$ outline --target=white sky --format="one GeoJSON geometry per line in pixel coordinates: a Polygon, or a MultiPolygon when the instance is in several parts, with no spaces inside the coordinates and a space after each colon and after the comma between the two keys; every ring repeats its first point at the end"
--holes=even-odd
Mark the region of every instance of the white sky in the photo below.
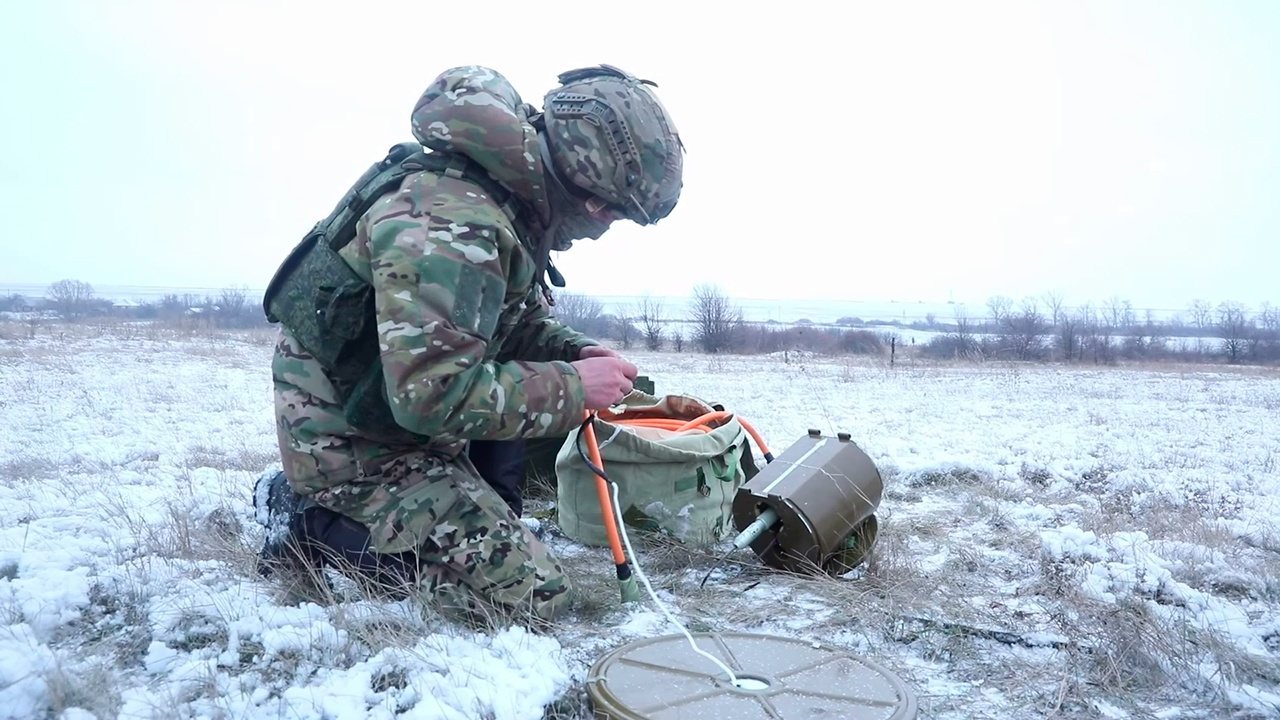
{"type": "Polygon", "coordinates": [[[697,282],[716,282],[738,298],[970,301],[1064,290],[1071,304],[1119,295],[1142,307],[1184,307],[1191,298],[1278,303],[1280,258],[1280,2],[1144,2],[788,3],[765,5],[652,1],[644,3],[223,2],[44,0],[1,3],[0,209],[4,222],[0,283],[42,283],[71,276],[98,284],[261,288],[294,243],[390,145],[408,139],[412,103],[438,72],[476,62],[497,68],[535,105],[563,70],[607,61],[655,81],[688,146],[685,193],[673,216],[649,229],[625,223],[557,259],[573,290],[599,294],[687,295],[697,282]]]}

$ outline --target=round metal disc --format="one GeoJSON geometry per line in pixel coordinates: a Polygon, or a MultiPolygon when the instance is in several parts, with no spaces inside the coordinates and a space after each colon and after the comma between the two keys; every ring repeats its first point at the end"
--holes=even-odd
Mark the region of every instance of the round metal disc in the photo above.
{"type": "Polygon", "coordinates": [[[693,650],[684,634],[676,634],[637,641],[610,651],[593,665],[586,685],[595,713],[612,720],[686,720],[690,718],[722,718],[774,720],[915,720],[918,703],[909,688],[885,667],[824,644],[761,634],[731,632],[692,633],[699,649],[726,664],[740,680],[736,687],[721,667],[693,650]]]}

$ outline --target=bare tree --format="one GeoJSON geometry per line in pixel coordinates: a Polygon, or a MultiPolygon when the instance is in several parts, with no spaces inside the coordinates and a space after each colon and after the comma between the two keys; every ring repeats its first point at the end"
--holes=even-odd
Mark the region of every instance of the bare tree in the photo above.
{"type": "Polygon", "coordinates": [[[957,307],[954,317],[956,329],[955,335],[958,354],[966,355],[970,354],[978,350],[978,346],[971,323],[965,310],[961,307],[957,307]]]}
{"type": "Polygon", "coordinates": [[[1147,310],[1145,323],[1135,324],[1129,330],[1123,341],[1123,348],[1127,357],[1138,359],[1150,359],[1166,350],[1166,329],[1156,320],[1153,311],[1147,310]]]}
{"type": "Polygon", "coordinates": [[[1265,330],[1272,332],[1280,329],[1280,307],[1275,307],[1269,302],[1264,301],[1260,306],[1257,316],[1257,324],[1265,330]]]}
{"type": "Polygon", "coordinates": [[[1237,363],[1245,351],[1252,323],[1248,319],[1245,307],[1241,303],[1223,302],[1218,306],[1218,333],[1223,342],[1223,351],[1230,363],[1237,363]]]}
{"type": "Polygon", "coordinates": [[[188,310],[190,306],[184,303],[183,299],[175,293],[170,293],[163,296],[159,305],[159,312],[162,318],[169,319],[179,318],[188,310]]]}
{"type": "MultiPolygon", "coordinates": [[[[955,310],[954,332],[947,333],[933,338],[924,346],[923,351],[927,356],[951,359],[960,358],[971,360],[982,360],[982,348],[975,333],[974,325],[963,308],[958,305],[955,310]]],[[[862,340],[874,340],[874,348],[880,350],[882,339],[871,335],[865,331],[860,331],[861,337],[849,336],[847,340],[842,338],[842,345],[858,344],[862,340]]]]}
{"type": "Polygon", "coordinates": [[[1095,364],[1111,363],[1114,359],[1114,348],[1111,341],[1114,328],[1105,317],[1093,308],[1092,303],[1086,303],[1079,308],[1077,315],[1080,330],[1079,357],[1083,361],[1087,354],[1095,364]]]}
{"type": "Polygon", "coordinates": [[[220,325],[227,327],[240,327],[248,324],[249,317],[249,306],[247,290],[240,288],[226,288],[221,291],[216,303],[216,311],[215,315],[220,325]]]}
{"type": "Polygon", "coordinates": [[[1045,294],[1044,299],[1049,312],[1049,321],[1052,327],[1056,327],[1063,321],[1064,317],[1063,313],[1065,300],[1065,294],[1061,291],[1050,291],[1045,294]]]}
{"type": "Polygon", "coordinates": [[[1257,326],[1252,333],[1252,339],[1250,343],[1250,355],[1255,361],[1280,360],[1280,309],[1267,302],[1263,302],[1256,316],[1255,322],[1257,326]]]}
{"type": "Polygon", "coordinates": [[[48,296],[55,311],[63,318],[69,320],[74,320],[86,315],[91,307],[94,296],[94,290],[88,282],[72,279],[64,279],[51,284],[47,290],[48,296]]]}
{"type": "Polygon", "coordinates": [[[664,339],[666,323],[662,316],[663,312],[662,303],[645,295],[640,301],[636,317],[636,321],[644,338],[647,349],[653,351],[660,350],[664,339]]]}
{"type": "Polygon", "coordinates": [[[552,310],[554,316],[563,324],[594,338],[606,337],[610,331],[609,318],[605,315],[603,303],[596,299],[582,294],[566,292],[556,295],[555,304],[552,310]]]}
{"type": "Polygon", "coordinates": [[[1129,300],[1124,300],[1122,304],[1122,316],[1121,327],[1126,330],[1133,328],[1137,323],[1137,317],[1136,312],[1129,300]]]}
{"type": "Polygon", "coordinates": [[[248,307],[248,299],[247,290],[243,288],[225,288],[220,293],[217,303],[219,308],[234,315],[239,313],[248,307]]]}
{"type": "Polygon", "coordinates": [[[1188,307],[1192,320],[1193,325],[1202,331],[1207,330],[1213,321],[1213,311],[1211,305],[1208,301],[1201,299],[1196,299],[1188,307]]]}
{"type": "Polygon", "coordinates": [[[1128,326],[1129,315],[1131,315],[1131,309],[1128,303],[1117,296],[1112,296],[1103,306],[1103,320],[1112,330],[1124,328],[1128,326]]]}
{"type": "Polygon", "coordinates": [[[1091,302],[1086,302],[1078,308],[1075,315],[1078,332],[1077,348],[1078,358],[1082,363],[1085,359],[1087,353],[1092,353],[1096,341],[1097,329],[1097,316],[1091,302]]]}
{"type": "Polygon", "coordinates": [[[987,304],[988,311],[990,315],[990,323],[993,329],[998,328],[1005,318],[1013,310],[1013,301],[1008,297],[996,295],[988,299],[987,304]]]}
{"type": "Polygon", "coordinates": [[[613,325],[614,335],[624,349],[630,349],[639,334],[635,324],[636,311],[630,303],[617,304],[613,325]]]}
{"type": "Polygon", "coordinates": [[[1000,322],[1001,345],[1018,360],[1032,360],[1042,357],[1043,345],[1042,338],[1048,328],[1044,317],[1040,312],[1035,299],[1027,297],[1017,312],[1007,311],[1000,322]]]}
{"type": "Polygon", "coordinates": [[[1055,324],[1055,329],[1058,349],[1061,356],[1066,362],[1073,362],[1078,351],[1079,339],[1077,335],[1079,319],[1063,312],[1055,324]]]}
{"type": "Polygon", "coordinates": [[[1196,353],[1203,353],[1204,349],[1203,337],[1207,335],[1214,325],[1213,309],[1209,301],[1202,299],[1195,299],[1189,304],[1188,308],[1192,324],[1197,329],[1196,338],[1196,353]]]}
{"type": "Polygon", "coordinates": [[[694,327],[694,339],[705,353],[718,353],[732,350],[743,322],[743,314],[717,286],[710,284],[701,284],[695,287],[691,316],[694,327]]]}

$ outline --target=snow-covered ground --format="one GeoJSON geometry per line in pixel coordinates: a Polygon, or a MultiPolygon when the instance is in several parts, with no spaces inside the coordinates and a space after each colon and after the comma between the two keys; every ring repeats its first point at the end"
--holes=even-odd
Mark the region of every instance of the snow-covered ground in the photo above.
{"type": "MultiPolygon", "coordinates": [[[[647,545],[638,558],[662,595],[692,629],[748,629],[837,643],[884,664],[909,683],[926,718],[1259,718],[1280,716],[1280,380],[1275,371],[1214,368],[1109,369],[919,363],[797,356],[743,358],[632,352],[661,393],[687,393],[724,404],[756,425],[777,455],[812,426],[828,433],[847,431],[878,464],[886,480],[879,544],[871,561],[843,578],[805,579],[765,571],[748,551],[733,554],[699,587],[718,552],[647,545]]],[[[587,593],[564,624],[545,636],[511,628],[480,634],[448,624],[408,602],[291,603],[250,569],[261,536],[249,499],[254,478],[276,462],[269,380],[269,334],[198,334],[132,327],[118,330],[61,327],[27,340],[25,327],[0,334],[0,717],[466,718],[525,719],[582,717],[582,679],[600,653],[630,640],[675,631],[652,605],[620,606],[606,550],[574,545],[547,523],[547,536],[587,593]]]]}

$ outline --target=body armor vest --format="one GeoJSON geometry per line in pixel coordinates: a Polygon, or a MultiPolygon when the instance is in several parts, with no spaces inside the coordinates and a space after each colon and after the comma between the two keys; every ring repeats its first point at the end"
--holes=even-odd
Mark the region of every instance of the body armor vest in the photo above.
{"type": "Polygon", "coordinates": [[[337,252],[354,238],[359,220],[385,193],[395,190],[407,175],[423,171],[436,172],[475,183],[508,215],[520,238],[529,238],[528,214],[519,199],[476,164],[463,156],[439,152],[426,152],[418,143],[406,142],[392,147],[385,158],[371,166],[355,183],[327,217],[317,223],[292,250],[274,274],[262,299],[267,321],[286,326],[299,344],[323,366],[342,403],[347,421],[357,429],[383,438],[409,434],[394,421],[385,393],[376,328],[374,290],[337,252]]]}

